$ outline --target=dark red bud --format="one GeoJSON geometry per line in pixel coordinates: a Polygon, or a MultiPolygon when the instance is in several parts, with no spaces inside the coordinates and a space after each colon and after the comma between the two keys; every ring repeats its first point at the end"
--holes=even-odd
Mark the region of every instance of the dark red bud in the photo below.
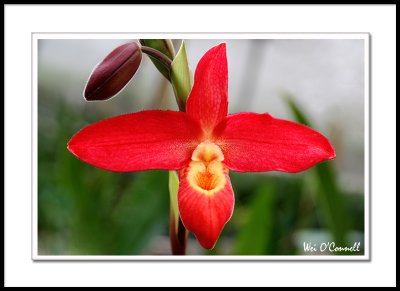
{"type": "Polygon", "coordinates": [[[123,89],[134,75],[139,67],[142,57],[141,49],[137,43],[131,42],[122,45],[116,48],[102,61],[95,67],[88,80],[84,92],[84,96],[87,101],[102,100],[106,100],[114,96],[123,89]]]}

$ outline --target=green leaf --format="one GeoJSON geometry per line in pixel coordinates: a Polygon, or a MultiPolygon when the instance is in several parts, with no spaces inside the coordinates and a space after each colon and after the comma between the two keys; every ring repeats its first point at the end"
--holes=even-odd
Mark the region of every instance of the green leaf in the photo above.
{"type": "Polygon", "coordinates": [[[181,111],[185,111],[185,104],[191,90],[192,82],[191,72],[189,68],[187,56],[186,51],[185,43],[183,40],[181,46],[177,54],[172,63],[171,70],[171,80],[174,91],[178,105],[181,111]]]}
{"type": "Polygon", "coordinates": [[[273,216],[275,204],[275,188],[270,182],[269,184],[263,184],[257,189],[253,200],[248,210],[248,221],[238,234],[237,240],[235,246],[235,254],[242,255],[258,255],[263,254],[271,247],[272,239],[271,235],[274,221],[275,221],[273,216]]]}
{"type": "Polygon", "coordinates": [[[177,198],[179,186],[179,181],[178,176],[176,171],[169,171],[169,187],[170,199],[171,211],[173,212],[175,223],[175,230],[179,229],[178,228],[179,215],[178,204],[178,198],[177,198]]]}
{"type": "MultiPolygon", "coordinates": [[[[343,194],[340,190],[332,161],[327,161],[317,165],[312,168],[314,174],[313,178],[315,183],[317,186],[317,197],[325,220],[335,240],[335,244],[342,245],[346,243],[346,237],[348,230],[348,215],[343,194]]],[[[281,94],[287,103],[294,117],[297,121],[306,125],[312,127],[311,123],[298,105],[294,102],[293,98],[290,94],[285,92],[281,94]]]]}
{"type": "MultiPolygon", "coordinates": [[[[141,39],[140,42],[142,45],[150,47],[159,51],[168,57],[172,60],[173,60],[175,56],[175,52],[174,47],[171,40],[169,39],[141,39]]],[[[156,59],[150,56],[149,56],[151,60],[156,67],[160,72],[166,79],[170,80],[170,75],[168,69],[160,62],[156,59]]]]}
{"type": "Polygon", "coordinates": [[[310,123],[305,115],[294,101],[292,96],[287,92],[282,92],[281,94],[284,99],[289,107],[294,117],[297,121],[298,122],[303,124],[307,126],[311,126],[310,123]]]}

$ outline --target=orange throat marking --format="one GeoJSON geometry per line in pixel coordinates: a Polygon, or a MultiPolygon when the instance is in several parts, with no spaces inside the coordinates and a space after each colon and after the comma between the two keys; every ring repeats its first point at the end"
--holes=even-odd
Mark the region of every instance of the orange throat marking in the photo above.
{"type": "Polygon", "coordinates": [[[224,156],[219,146],[211,142],[206,141],[199,144],[194,151],[192,155],[192,160],[189,165],[187,177],[189,185],[197,191],[209,196],[211,196],[221,190],[226,185],[226,176],[227,170],[222,163],[224,156]]]}

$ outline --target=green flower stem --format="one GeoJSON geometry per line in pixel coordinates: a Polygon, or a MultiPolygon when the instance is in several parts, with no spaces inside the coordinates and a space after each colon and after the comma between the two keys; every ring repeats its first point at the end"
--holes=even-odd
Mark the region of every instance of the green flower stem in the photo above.
{"type": "MultiPolygon", "coordinates": [[[[176,171],[170,171],[169,176],[170,174],[170,235],[170,239],[172,254],[175,255],[186,255],[186,249],[188,234],[187,230],[183,224],[179,214],[177,199],[178,190],[179,186],[179,182],[176,171]],[[171,177],[176,176],[176,191],[173,190],[171,186],[171,177]]],[[[180,111],[184,112],[185,110],[180,108],[180,111]]],[[[187,108],[185,103],[183,108],[187,108]]],[[[179,103],[177,100],[178,105],[179,107],[179,103]]]]}
{"type": "Polygon", "coordinates": [[[179,181],[178,176],[176,171],[169,171],[169,182],[170,204],[170,240],[172,252],[173,255],[186,255],[186,245],[188,233],[183,224],[181,220],[179,215],[178,204],[178,200],[177,196],[179,187],[179,181]]]}
{"type": "MultiPolygon", "coordinates": [[[[147,54],[160,72],[171,84],[173,88],[176,101],[180,112],[186,112],[186,103],[192,84],[192,76],[188,64],[184,40],[177,55],[175,55],[171,40],[139,40],[142,46],[141,47],[142,52],[147,54]],[[168,49],[161,52],[160,42],[166,44],[168,49]],[[153,45],[159,49],[149,47],[153,45]],[[172,56],[168,56],[162,52],[170,54],[172,56]],[[171,47],[168,47],[169,43],[171,47]]],[[[184,226],[179,215],[178,204],[178,199],[179,179],[176,171],[170,171],[169,174],[170,211],[170,240],[172,252],[173,255],[185,255],[188,235],[188,231],[184,226]]]]}
{"type": "Polygon", "coordinates": [[[170,72],[171,70],[172,60],[164,54],[157,50],[150,47],[145,46],[141,46],[141,51],[152,57],[156,59],[165,66],[166,69],[170,72]]]}
{"type": "MultiPolygon", "coordinates": [[[[183,40],[182,43],[181,48],[171,64],[170,75],[176,101],[181,112],[186,112],[186,102],[192,86],[190,71],[188,64],[185,46],[185,42],[183,40]]],[[[178,213],[177,196],[179,185],[179,180],[177,179],[176,200],[174,202],[171,198],[171,211],[176,211],[175,215],[171,213],[170,236],[172,251],[173,255],[185,255],[188,235],[188,231],[184,226],[178,213]],[[175,226],[174,230],[171,226],[175,226]],[[175,206],[175,209],[172,208],[175,206]]],[[[170,174],[170,179],[172,174],[177,178],[176,173],[171,173],[170,174]]],[[[173,191],[170,190],[170,195],[174,195],[173,191]]]]}

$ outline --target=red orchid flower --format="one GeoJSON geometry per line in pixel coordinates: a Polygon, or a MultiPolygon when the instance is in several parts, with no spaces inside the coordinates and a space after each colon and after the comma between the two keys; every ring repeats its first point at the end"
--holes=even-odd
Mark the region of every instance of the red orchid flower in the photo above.
{"type": "Polygon", "coordinates": [[[224,226],[232,215],[234,206],[234,195],[228,173],[231,170],[243,172],[283,171],[292,173],[302,171],[322,161],[334,158],[336,154],[329,141],[322,135],[309,127],[289,121],[275,118],[268,114],[246,113],[228,114],[228,73],[226,53],[226,45],[223,43],[210,49],[200,60],[195,71],[194,84],[187,101],[186,112],[151,110],[122,115],[101,121],[83,128],[69,142],[68,149],[79,158],[90,164],[110,171],[125,172],[158,169],[179,171],[180,184],[178,194],[178,206],[181,219],[185,227],[194,234],[202,246],[207,249],[213,248],[224,226]]]}

